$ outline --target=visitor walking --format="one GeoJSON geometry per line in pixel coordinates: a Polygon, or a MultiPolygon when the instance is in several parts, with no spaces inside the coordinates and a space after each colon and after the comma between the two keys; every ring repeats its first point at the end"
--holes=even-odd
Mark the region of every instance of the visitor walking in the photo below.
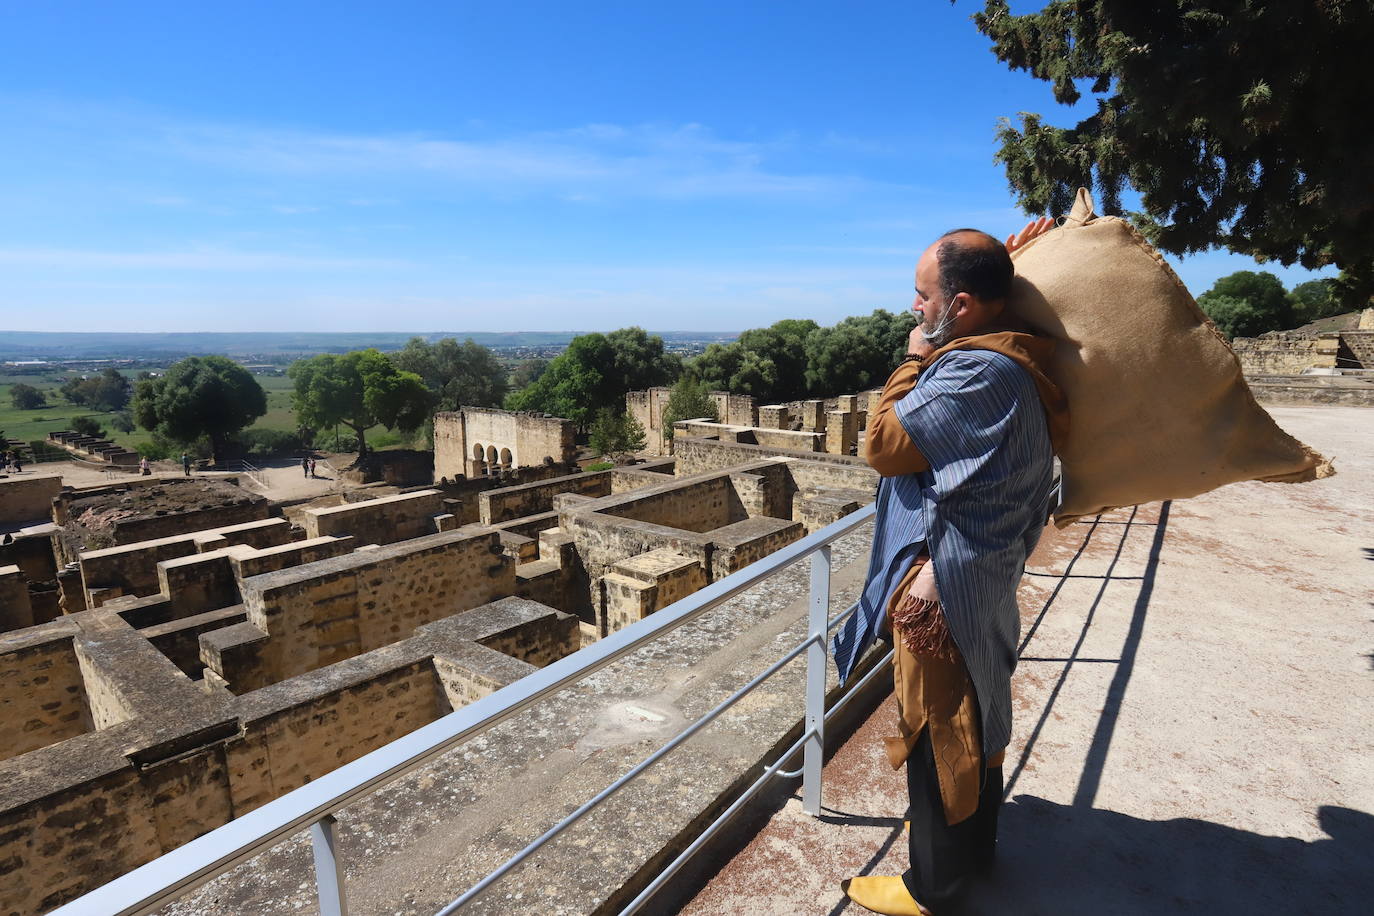
{"type": "Polygon", "coordinates": [[[147,456],[143,456],[140,460],[140,466],[141,476],[150,476],[151,474],[150,462],[147,456]]]}
{"type": "Polygon", "coordinates": [[[302,456],[301,460],[301,464],[303,475],[303,477],[308,478],[311,476],[310,460],[309,456],[302,456]]]}
{"type": "Polygon", "coordinates": [[[191,472],[191,458],[188,453],[184,452],[181,455],[181,461],[185,476],[190,476],[191,472]]]}
{"type": "Polygon", "coordinates": [[[316,470],[316,458],[312,455],[309,459],[309,477],[313,479],[317,477],[316,470]]]}

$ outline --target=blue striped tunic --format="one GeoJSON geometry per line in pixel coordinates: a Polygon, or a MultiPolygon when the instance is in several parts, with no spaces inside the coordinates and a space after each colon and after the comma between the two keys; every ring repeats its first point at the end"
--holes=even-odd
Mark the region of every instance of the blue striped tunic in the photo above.
{"type": "Polygon", "coordinates": [[[954,350],[943,355],[921,373],[913,390],[895,405],[896,416],[931,466],[928,471],[881,479],[867,581],[856,608],[834,638],[833,651],[842,683],[873,641],[893,592],[915,557],[925,549],[932,558],[938,591],[952,636],[964,660],[976,692],[982,720],[984,754],[990,756],[1008,745],[1011,729],[1011,681],[1021,626],[1015,594],[1027,559],[1038,539],[1051,510],[1052,452],[1043,407],[1032,377],[1012,358],[989,350],[954,350]]]}

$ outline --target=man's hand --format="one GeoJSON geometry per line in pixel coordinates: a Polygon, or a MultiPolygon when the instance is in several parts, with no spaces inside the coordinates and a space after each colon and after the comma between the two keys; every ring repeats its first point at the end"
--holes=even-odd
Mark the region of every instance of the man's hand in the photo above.
{"type": "Polygon", "coordinates": [[[1054,227],[1054,220],[1048,216],[1027,223],[1019,233],[1015,233],[1007,237],[1005,244],[1009,254],[1016,251],[1031,241],[1054,227]]]}
{"type": "Polygon", "coordinates": [[[909,332],[907,354],[919,356],[924,359],[932,354],[936,349],[922,336],[919,325],[909,332]]]}

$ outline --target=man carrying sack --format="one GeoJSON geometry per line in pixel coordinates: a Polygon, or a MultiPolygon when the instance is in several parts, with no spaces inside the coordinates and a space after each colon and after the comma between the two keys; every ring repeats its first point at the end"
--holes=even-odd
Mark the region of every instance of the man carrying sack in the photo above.
{"type": "Polygon", "coordinates": [[[964,229],[945,234],[925,251],[917,264],[915,310],[924,321],[912,332],[908,356],[894,371],[868,424],[866,456],[881,478],[868,578],[858,607],[835,638],[834,655],[843,680],[879,632],[891,631],[895,642],[894,683],[899,712],[899,735],[885,740],[891,766],[908,765],[910,870],[903,876],[859,876],[842,884],[850,899],[877,913],[915,915],[936,912],[959,898],[971,874],[992,861],[1002,789],[1001,763],[1011,730],[1011,681],[1019,629],[1016,591],[1024,566],[1051,512],[1053,449],[1068,431],[1065,397],[1044,372],[1055,343],[1023,331],[1005,308],[1014,276],[1009,252],[1048,230],[1050,220],[1035,221],[1004,245],[985,233],[964,229]]]}
{"type": "Polygon", "coordinates": [[[865,454],[881,478],[868,576],[860,600],[835,639],[834,655],[843,682],[878,633],[892,630],[900,734],[885,741],[892,766],[906,762],[910,800],[910,870],[901,877],[861,876],[842,885],[852,900],[878,913],[912,916],[937,912],[958,900],[973,873],[991,863],[1001,798],[1001,760],[1011,732],[1011,681],[1020,629],[1015,590],[1050,512],[1060,527],[1111,508],[1195,496],[1236,481],[1302,483],[1334,474],[1330,461],[1283,431],[1256,401],[1229,346],[1164,260],[1125,219],[1096,216],[1088,191],[1082,189],[1062,227],[1040,219],[1003,244],[973,229],[949,232],[923,253],[917,266],[915,310],[924,318],[869,421],[865,454]],[[1050,505],[1053,456],[1061,465],[1060,502],[1050,505]]]}

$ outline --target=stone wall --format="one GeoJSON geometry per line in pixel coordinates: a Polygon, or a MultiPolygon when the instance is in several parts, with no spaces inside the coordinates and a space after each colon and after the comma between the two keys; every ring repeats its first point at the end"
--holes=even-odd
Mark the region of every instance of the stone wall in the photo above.
{"type": "Polygon", "coordinates": [[[601,579],[602,599],[604,604],[607,632],[614,632],[640,620],[652,613],[701,589],[707,584],[706,572],[699,561],[666,548],[661,548],[618,561],[601,579]]]}
{"type": "Polygon", "coordinates": [[[116,545],[124,545],[221,527],[233,526],[269,518],[272,514],[271,502],[265,500],[255,501],[245,496],[240,504],[212,507],[165,515],[119,521],[113,525],[113,540],[116,545]]]}
{"type": "Polygon", "coordinates": [[[611,472],[607,470],[556,477],[548,480],[491,490],[479,494],[478,499],[480,523],[489,524],[550,511],[553,506],[553,497],[563,493],[573,493],[596,497],[609,495],[611,491],[611,472]]]}
{"type": "MultiPolygon", "coordinates": [[[[83,589],[87,595],[99,590],[108,597],[123,595],[149,596],[160,592],[157,563],[235,544],[243,544],[257,548],[282,545],[292,537],[290,526],[284,519],[271,518],[248,523],[81,553],[80,562],[83,589]]],[[[97,607],[100,602],[88,601],[87,606],[97,607]]]]}
{"type": "Polygon", "coordinates": [[[37,629],[0,638],[0,759],[7,759],[91,731],[92,723],[71,630],[37,629]]]}
{"type": "Polygon", "coordinates": [[[1315,337],[1283,332],[1275,332],[1256,338],[1236,338],[1230,343],[1241,363],[1245,375],[1298,375],[1308,368],[1335,368],[1339,338],[1338,334],[1323,334],[1315,337]]]}
{"type": "MultiPolygon", "coordinates": [[[[1374,369],[1374,329],[1340,332],[1339,337],[1339,347],[1337,359],[1338,366],[1342,368],[1351,368],[1374,369]]],[[[1372,308],[1366,312],[1374,312],[1372,308]]]]}
{"type": "Polygon", "coordinates": [[[62,479],[60,475],[50,476],[26,476],[0,477],[0,526],[14,526],[52,520],[52,501],[62,489],[62,479]]]}
{"type": "Polygon", "coordinates": [[[672,457],[651,460],[641,464],[617,467],[610,469],[611,479],[611,492],[615,494],[623,493],[640,487],[658,485],[673,476],[676,462],[672,457]]]}
{"type": "Polygon", "coordinates": [[[672,390],[663,386],[640,391],[631,391],[626,394],[626,412],[641,424],[646,434],[646,451],[652,454],[661,455],[670,453],[670,444],[667,438],[663,421],[663,412],[667,405],[672,390]]]}
{"type": "Polygon", "coordinates": [[[710,395],[716,407],[719,422],[734,425],[749,427],[758,426],[758,410],[752,396],[736,394],[723,391],[711,391],[710,395]]]}
{"type": "Polygon", "coordinates": [[[877,476],[861,458],[765,447],[748,443],[739,443],[708,438],[686,436],[674,441],[674,449],[677,462],[676,473],[680,476],[687,476],[713,470],[719,470],[777,455],[793,457],[828,466],[857,468],[876,484],[877,476]]]}
{"type": "Polygon", "coordinates": [[[434,419],[435,462],[433,478],[475,477],[498,469],[538,465],[547,463],[564,464],[572,460],[576,452],[574,441],[575,424],[570,420],[484,408],[465,407],[458,411],[436,413],[434,419]]]}
{"type": "Polygon", "coordinates": [[[32,626],[35,622],[27,581],[18,565],[0,566],[0,632],[32,626]]]}
{"type": "Polygon", "coordinates": [[[328,508],[305,510],[301,515],[301,524],[308,538],[351,535],[360,544],[388,544],[429,534],[436,530],[433,517],[444,512],[441,493],[437,490],[424,490],[328,508]]]}
{"type": "MultiPolygon", "coordinates": [[[[511,683],[571,650],[579,640],[576,619],[526,600],[507,599],[418,629],[413,637],[329,668],[240,697],[199,691],[164,659],[152,674],[156,689],[172,686],[152,715],[144,672],[128,669],[123,652],[141,647],[155,670],[161,658],[139,634],[119,625],[109,611],[89,611],[33,632],[21,646],[15,637],[0,637],[0,654],[30,654],[23,662],[0,667],[0,699],[6,703],[0,726],[48,743],[18,758],[0,761],[0,913],[39,913],[53,908],[469,702],[511,683]],[[105,694],[104,728],[95,730],[89,718],[71,717],[84,692],[105,694]],[[10,702],[12,694],[47,717],[63,717],[45,733],[10,702]],[[521,659],[490,648],[511,647],[521,659]],[[74,654],[74,637],[86,646],[74,654]],[[85,668],[73,657],[84,653],[85,668]]],[[[6,750],[24,746],[5,730],[6,750]]]]}
{"type": "Polygon", "coordinates": [[[219,630],[220,640],[206,640],[205,662],[239,694],[396,642],[418,626],[515,593],[514,563],[502,553],[497,532],[489,530],[474,532],[458,530],[333,558],[243,580],[241,589],[249,623],[235,634],[219,630]]]}
{"type": "Polygon", "coordinates": [[[661,524],[672,528],[699,533],[708,532],[748,517],[746,511],[728,476],[720,476],[689,484],[668,484],[628,494],[634,498],[598,509],[601,513],[617,517],[661,524]]]}

